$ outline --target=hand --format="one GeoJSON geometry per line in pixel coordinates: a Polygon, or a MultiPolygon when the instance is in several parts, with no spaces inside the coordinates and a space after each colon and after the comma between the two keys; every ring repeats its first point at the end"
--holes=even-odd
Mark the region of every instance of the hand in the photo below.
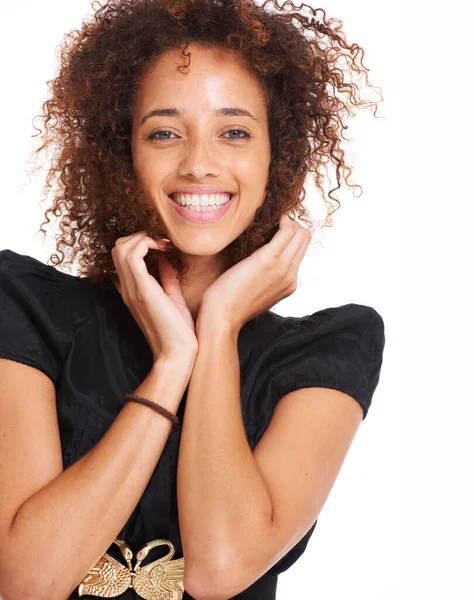
{"type": "Polygon", "coordinates": [[[182,361],[194,359],[197,353],[198,342],[195,333],[194,321],[182,294],[180,283],[176,278],[177,272],[168,261],[162,251],[166,246],[166,242],[154,240],[143,231],[121,238],[116,241],[112,256],[120,282],[120,292],[124,301],[143,332],[152,350],[155,361],[159,358],[178,358],[182,361]],[[154,276],[150,274],[143,259],[150,249],[161,250],[158,255],[159,276],[163,287],[162,288],[154,276]]]}
{"type": "Polygon", "coordinates": [[[280,220],[280,228],[269,243],[256,250],[253,254],[224,272],[205,292],[202,298],[196,328],[199,336],[199,325],[205,318],[215,323],[216,318],[226,321],[236,332],[249,320],[270,308],[282,299],[292,294],[297,288],[297,275],[300,264],[311,240],[311,233],[286,214],[280,220]]]}

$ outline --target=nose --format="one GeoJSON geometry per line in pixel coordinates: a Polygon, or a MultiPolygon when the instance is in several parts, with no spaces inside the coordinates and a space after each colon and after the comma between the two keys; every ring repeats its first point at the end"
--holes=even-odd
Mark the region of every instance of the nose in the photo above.
{"type": "Polygon", "coordinates": [[[180,163],[179,174],[185,177],[190,175],[198,179],[204,178],[208,175],[219,175],[221,168],[216,156],[216,148],[212,148],[212,141],[202,139],[190,142],[186,147],[184,151],[184,155],[180,163]]]}

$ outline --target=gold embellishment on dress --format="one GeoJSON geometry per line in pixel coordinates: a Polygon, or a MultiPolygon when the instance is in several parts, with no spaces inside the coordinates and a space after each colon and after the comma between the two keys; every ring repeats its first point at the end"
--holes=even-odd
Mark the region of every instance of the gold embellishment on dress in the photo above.
{"type": "Polygon", "coordinates": [[[128,545],[122,540],[115,538],[114,543],[118,545],[129,567],[126,567],[106,552],[98,561],[95,566],[91,568],[78,587],[78,596],[88,595],[104,598],[112,598],[121,595],[129,588],[133,588],[140,597],[146,600],[182,600],[184,592],[184,557],[176,560],[170,560],[175,553],[174,545],[167,539],[157,539],[149,542],[136,554],[137,562],[133,570],[131,563],[133,553],[128,545]],[[165,556],[143,567],[139,565],[145,558],[151,549],[160,545],[166,545],[170,546],[170,552],[165,556]]]}

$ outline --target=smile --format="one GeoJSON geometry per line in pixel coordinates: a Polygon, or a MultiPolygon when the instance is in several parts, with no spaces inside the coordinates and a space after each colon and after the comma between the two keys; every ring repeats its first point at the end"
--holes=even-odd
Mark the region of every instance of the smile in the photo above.
{"type": "Polygon", "coordinates": [[[168,197],[175,208],[178,214],[187,220],[194,223],[212,223],[221,219],[227,212],[230,208],[236,195],[236,193],[230,197],[230,199],[223,204],[214,206],[212,205],[203,206],[197,205],[191,205],[183,206],[178,203],[169,196],[168,197]]]}

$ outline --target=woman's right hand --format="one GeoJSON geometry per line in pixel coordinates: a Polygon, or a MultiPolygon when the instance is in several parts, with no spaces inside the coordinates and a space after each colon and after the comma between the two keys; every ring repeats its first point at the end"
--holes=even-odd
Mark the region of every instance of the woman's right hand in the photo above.
{"type": "Polygon", "coordinates": [[[183,297],[180,282],[176,278],[177,272],[166,258],[162,252],[166,246],[166,242],[154,240],[143,231],[119,239],[112,250],[112,256],[117,272],[120,284],[120,291],[122,298],[140,327],[148,342],[155,360],[162,359],[171,359],[194,362],[198,347],[194,321],[183,297]],[[144,258],[150,249],[161,251],[159,258],[161,286],[155,278],[148,271],[144,258]]]}

